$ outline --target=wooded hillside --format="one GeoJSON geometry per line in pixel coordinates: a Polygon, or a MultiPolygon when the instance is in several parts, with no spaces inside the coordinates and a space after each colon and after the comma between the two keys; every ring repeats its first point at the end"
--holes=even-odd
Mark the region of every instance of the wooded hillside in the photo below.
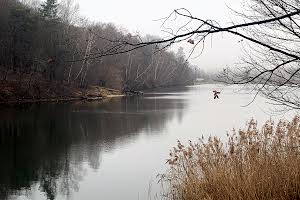
{"type": "MultiPolygon", "coordinates": [[[[45,88],[50,91],[62,90],[62,85],[70,85],[78,87],[86,87],[90,85],[95,85],[123,90],[124,89],[136,90],[157,87],[188,84],[195,78],[195,67],[191,67],[186,61],[183,49],[179,48],[178,53],[173,53],[166,48],[158,50],[158,45],[150,45],[120,54],[120,50],[125,51],[127,47],[115,41],[126,41],[130,42],[149,41],[156,38],[152,36],[136,36],[120,29],[112,24],[92,23],[78,15],[78,7],[70,0],[63,0],[58,4],[56,0],[48,0],[44,2],[29,3],[25,4],[15,0],[1,0],[0,13],[0,79],[2,83],[13,82],[13,86],[18,93],[28,98],[38,98],[38,93],[45,88]]],[[[8,94],[1,94],[3,99],[8,94]]],[[[60,96],[65,91],[59,91],[60,96]]],[[[1,91],[4,92],[3,84],[1,91]]],[[[13,92],[6,88],[8,92],[13,92]]]]}

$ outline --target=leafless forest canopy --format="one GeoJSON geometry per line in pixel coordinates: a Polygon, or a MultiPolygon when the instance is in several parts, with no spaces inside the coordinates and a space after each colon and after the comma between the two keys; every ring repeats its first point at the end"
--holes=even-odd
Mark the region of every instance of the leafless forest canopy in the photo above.
{"type": "Polygon", "coordinates": [[[154,36],[148,35],[141,37],[121,30],[113,24],[95,23],[90,22],[78,14],[79,8],[72,0],[63,0],[58,4],[56,0],[48,0],[44,2],[26,3],[15,0],[1,0],[0,13],[0,70],[1,80],[7,82],[13,81],[17,84],[24,85],[34,89],[41,82],[48,83],[48,87],[57,88],[60,84],[75,85],[82,88],[92,84],[121,90],[125,88],[133,90],[189,84],[196,78],[199,73],[196,66],[191,66],[187,61],[182,48],[175,53],[155,44],[146,46],[133,50],[122,42],[135,43],[155,40],[154,36]]]}

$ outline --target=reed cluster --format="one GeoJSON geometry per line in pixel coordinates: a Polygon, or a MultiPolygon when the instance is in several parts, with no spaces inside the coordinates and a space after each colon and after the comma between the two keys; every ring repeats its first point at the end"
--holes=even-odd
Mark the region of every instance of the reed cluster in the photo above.
{"type": "Polygon", "coordinates": [[[291,199],[300,199],[300,118],[297,116],[290,121],[282,120],[275,124],[272,120],[268,121],[259,129],[255,120],[251,120],[248,124],[245,130],[233,131],[227,135],[228,140],[223,142],[216,137],[211,137],[207,140],[201,139],[194,143],[190,141],[188,145],[183,145],[179,140],[176,147],[171,150],[170,157],[167,162],[170,166],[168,171],[160,177],[165,187],[165,198],[173,200],[210,200],[229,199],[234,200],[238,199],[243,200],[265,200],[276,199],[280,200],[291,199]]]}

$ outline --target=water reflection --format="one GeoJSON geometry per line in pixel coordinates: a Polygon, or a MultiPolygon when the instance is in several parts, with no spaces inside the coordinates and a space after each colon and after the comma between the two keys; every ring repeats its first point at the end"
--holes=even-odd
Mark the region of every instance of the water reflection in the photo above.
{"type": "Polygon", "coordinates": [[[101,168],[101,154],[106,151],[111,151],[123,144],[134,142],[141,132],[148,134],[158,134],[163,133],[166,122],[176,117],[180,120],[187,104],[186,100],[178,98],[169,99],[159,98],[136,98],[121,98],[113,99],[101,102],[96,102],[30,105],[25,108],[17,109],[13,109],[1,108],[0,117],[0,199],[8,199],[19,196],[36,188],[44,194],[46,198],[50,200],[54,199],[58,196],[65,196],[65,198],[71,198],[72,194],[80,189],[80,183],[84,178],[86,174],[85,163],[91,168],[96,170],[101,168]]]}

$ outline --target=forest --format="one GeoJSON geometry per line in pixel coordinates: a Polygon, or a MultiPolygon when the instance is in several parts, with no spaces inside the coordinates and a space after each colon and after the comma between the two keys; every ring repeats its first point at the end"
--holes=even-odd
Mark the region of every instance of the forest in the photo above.
{"type": "Polygon", "coordinates": [[[154,41],[160,38],[149,35],[144,36],[134,35],[110,23],[92,22],[79,15],[79,7],[71,0],[65,0],[58,2],[54,0],[48,0],[44,2],[34,1],[1,0],[0,13],[0,76],[1,84],[0,101],[32,99],[54,98],[67,96],[82,95],[84,89],[93,86],[111,88],[122,91],[129,90],[137,90],[178,85],[186,85],[192,83],[199,73],[197,66],[190,65],[181,46],[177,52],[173,52],[167,47],[162,47],[157,44],[149,45],[130,51],[122,41],[133,43],[154,41]]]}

